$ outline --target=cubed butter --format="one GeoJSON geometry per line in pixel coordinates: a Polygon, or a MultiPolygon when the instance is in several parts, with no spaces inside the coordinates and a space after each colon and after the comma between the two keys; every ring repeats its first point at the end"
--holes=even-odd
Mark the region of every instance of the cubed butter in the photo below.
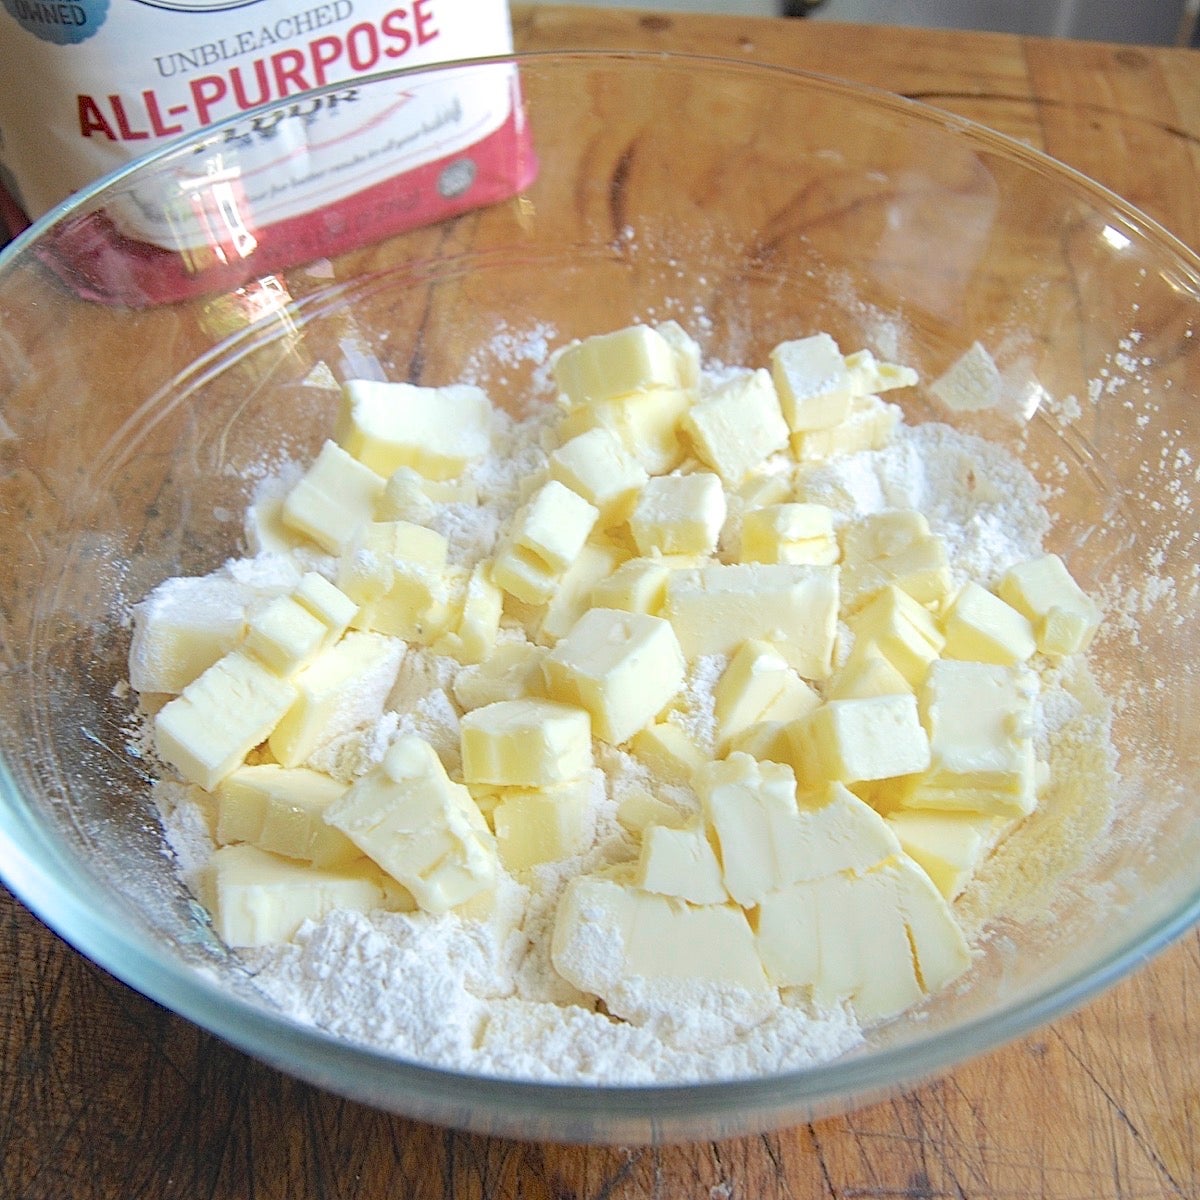
{"type": "Polygon", "coordinates": [[[490,448],[493,417],[491,402],[484,392],[472,385],[455,385],[435,388],[370,380],[350,380],[344,385],[342,408],[334,439],[350,454],[385,478],[401,467],[409,467],[435,481],[457,477],[470,462],[485,455],[490,448]]]}
{"type": "Polygon", "coordinates": [[[914,386],[918,381],[918,373],[910,367],[877,360],[870,350],[864,349],[846,356],[845,363],[849,376],[852,395],[856,397],[876,394],[894,389],[914,386]]]}
{"type": "Polygon", "coordinates": [[[752,726],[764,721],[786,721],[798,718],[819,705],[819,698],[770,643],[750,638],[740,646],[723,671],[713,690],[718,750],[726,749],[744,732],[752,726]]]}
{"type": "Polygon", "coordinates": [[[635,733],[629,741],[629,749],[637,759],[651,769],[656,776],[674,783],[689,783],[695,771],[707,761],[707,757],[686,730],[674,721],[668,720],[648,725],[635,733]]]}
{"type": "Polygon", "coordinates": [[[591,842],[594,826],[591,798],[591,780],[588,776],[546,789],[505,789],[491,813],[500,861],[509,872],[520,872],[540,864],[561,860],[583,853],[591,842]]]}
{"type": "Polygon", "coordinates": [[[790,440],[793,455],[800,463],[819,462],[835,456],[882,449],[890,443],[900,422],[901,412],[898,406],[885,402],[876,395],[855,398],[852,402],[848,415],[838,423],[825,428],[811,429],[793,433],[790,440]]]}
{"type": "Polygon", "coordinates": [[[298,692],[295,681],[284,679],[256,660],[235,649],[218,660],[156,714],[154,725],[156,750],[161,758],[176,768],[184,779],[209,791],[244,761],[247,754],[270,736],[293,705],[298,692]]]}
{"type": "Polygon", "coordinates": [[[951,591],[952,581],[944,542],[930,533],[926,517],[913,510],[894,510],[870,515],[849,524],[842,530],[842,612],[853,611],[890,584],[896,585],[923,605],[939,604],[951,591]]]}
{"type": "Polygon", "coordinates": [[[994,594],[973,581],[969,581],[960,590],[943,618],[942,626],[945,637],[944,657],[1010,666],[1027,661],[1037,649],[1033,626],[1026,616],[994,594]]]}
{"type": "Polygon", "coordinates": [[[452,684],[455,699],[464,710],[472,710],[502,700],[544,695],[544,682],[541,666],[548,648],[519,640],[499,641],[487,658],[458,672],[452,684]]]}
{"type": "Polygon", "coordinates": [[[293,674],[317,654],[331,645],[342,635],[357,612],[357,604],[320,575],[310,572],[303,577],[299,586],[289,595],[275,598],[249,617],[245,649],[277,673],[285,677],[293,674]]]}
{"type": "Polygon", "coordinates": [[[726,515],[726,502],[720,479],[709,471],[684,475],[657,476],[648,480],[639,495],[629,521],[631,532],[641,554],[710,554],[715,550],[726,515]]]}
{"type": "Polygon", "coordinates": [[[789,430],[781,415],[779,401],[769,372],[761,369],[731,378],[696,402],[683,416],[681,426],[698,458],[717,473],[726,486],[736,487],[770,455],[787,447],[789,430]]]}
{"type": "Polygon", "coordinates": [[[592,767],[591,722],[587,710],[577,705],[542,699],[531,698],[498,701],[467,713],[460,722],[463,774],[466,782],[525,787],[548,787],[578,778],[592,767]]]}
{"type": "Polygon", "coordinates": [[[635,325],[609,333],[591,336],[563,348],[552,357],[551,369],[560,392],[571,405],[589,405],[663,388],[676,388],[680,383],[675,349],[660,332],[645,325],[635,325]]]}
{"type": "Polygon", "coordinates": [[[669,566],[660,557],[639,557],[625,560],[607,577],[593,585],[588,602],[593,606],[655,615],[659,615],[665,601],[669,566]]]}
{"type": "Polygon", "coordinates": [[[588,611],[546,657],[544,664],[547,693],[555,699],[584,708],[590,713],[595,735],[614,744],[623,742],[652,721],[682,687],[685,674],[685,660],[671,623],[661,618],[618,610],[594,608],[588,611]]]}
{"type": "Polygon", "coordinates": [[[833,338],[824,332],[812,336],[781,343],[770,353],[771,371],[787,427],[794,432],[822,429],[838,424],[849,414],[851,399],[851,379],[841,352],[833,338]]]}
{"type": "Polygon", "coordinates": [[[997,588],[998,596],[1028,618],[1033,624],[1039,649],[1044,653],[1059,657],[1081,652],[1089,645],[1099,625],[1100,611],[1097,605],[1078,585],[1059,556],[1048,554],[1013,566],[1001,579],[997,588]]]}
{"type": "Polygon", "coordinates": [[[503,595],[492,578],[490,561],[476,563],[467,579],[463,593],[461,610],[457,615],[457,619],[436,644],[435,649],[453,657],[463,664],[479,664],[486,660],[496,645],[503,609],[503,595]]]}
{"type": "Polygon", "coordinates": [[[991,816],[970,812],[901,809],[888,815],[886,819],[903,849],[928,875],[945,899],[952,901],[964,890],[978,866],[989,853],[1006,822],[991,816]]]}
{"type": "Polygon", "coordinates": [[[908,593],[893,584],[888,584],[867,605],[849,618],[847,623],[855,639],[851,659],[872,653],[880,654],[896,668],[912,688],[916,688],[923,681],[931,663],[939,656],[944,646],[945,638],[932,614],[908,593]]]}
{"type": "Polygon", "coordinates": [[[597,425],[564,443],[550,455],[548,467],[551,478],[557,480],[592,504],[599,512],[598,527],[603,529],[627,519],[648,476],[646,470],[611,429],[597,425]]]}
{"type": "Polygon", "coordinates": [[[335,442],[327,440],[317,457],[304,475],[288,493],[283,502],[282,519],[286,526],[307,536],[329,553],[340,554],[348,547],[360,527],[373,519],[376,504],[385,489],[385,479],[371,468],[360,462],[335,442]]]}
{"type": "Polygon", "coordinates": [[[526,603],[541,604],[550,598],[558,582],[579,553],[596,523],[599,510],[556,479],[545,483],[516,515],[496,554],[491,575],[500,588],[526,603]]]}
{"type": "Polygon", "coordinates": [[[622,559],[622,554],[615,546],[588,541],[580,550],[576,558],[567,568],[546,605],[537,630],[538,640],[552,645],[568,633],[575,624],[593,604],[593,591],[596,585],[610,577],[622,559]]]}
{"type": "Polygon", "coordinates": [[[741,526],[740,556],[741,562],[780,563],[830,565],[839,561],[840,551],[834,528],[833,511],[824,505],[805,503],[770,504],[744,513],[741,526]]]}
{"type": "Polygon", "coordinates": [[[318,921],[336,908],[367,912],[384,907],[384,893],[377,868],[363,860],[341,867],[316,868],[309,864],[279,857],[247,844],[219,847],[210,861],[202,887],[217,935],[231,948],[250,948],[289,941],[306,920],[318,921]]]}
{"type": "Polygon", "coordinates": [[[830,700],[861,699],[889,695],[901,695],[913,692],[911,685],[889,660],[877,651],[868,649],[853,656],[834,674],[825,690],[825,697],[830,700]]]}
{"type": "Polygon", "coordinates": [[[681,828],[663,825],[652,825],[644,830],[634,883],[646,891],[677,898],[696,905],[725,903],[729,899],[723,882],[720,862],[702,824],[697,823],[681,828]]]}
{"type": "Polygon", "coordinates": [[[326,812],[326,821],[341,831],[384,870],[406,888],[425,912],[443,913],[491,886],[495,878],[496,858],[492,835],[466,787],[450,780],[432,745],[417,736],[397,737],[377,767],[359,779],[326,812]]]}
{"type": "Polygon", "coordinates": [[[830,675],[837,624],[838,598],[838,567],[780,564],[718,564],[670,573],[664,614],[673,625],[687,659],[716,654],[732,655],[746,638],[771,642],[785,660],[804,679],[821,680],[830,675]]]}

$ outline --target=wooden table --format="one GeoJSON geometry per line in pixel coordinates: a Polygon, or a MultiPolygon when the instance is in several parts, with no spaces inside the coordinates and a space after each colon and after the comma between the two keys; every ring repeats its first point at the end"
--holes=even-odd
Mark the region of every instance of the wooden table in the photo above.
{"type": "MultiPolygon", "coordinates": [[[[7,1016],[0,1039],[0,1197],[24,1200],[123,1200],[423,1197],[549,1200],[852,1198],[1181,1198],[1200,1196],[1200,932],[1194,932],[1140,973],[1078,1014],[893,1102],[779,1133],[728,1142],[655,1148],[573,1148],[524,1144],[464,1135],[381,1114],[317,1091],[259,1065],[135,994],[64,946],[8,895],[0,895],[0,1005],[7,1016]]],[[[520,48],[633,47],[696,51],[798,66],[876,84],[973,118],[1042,148],[1111,186],[1193,245],[1200,245],[1200,58],[1193,52],[953,33],[730,17],[709,18],[526,7],[515,14],[520,48]]]]}

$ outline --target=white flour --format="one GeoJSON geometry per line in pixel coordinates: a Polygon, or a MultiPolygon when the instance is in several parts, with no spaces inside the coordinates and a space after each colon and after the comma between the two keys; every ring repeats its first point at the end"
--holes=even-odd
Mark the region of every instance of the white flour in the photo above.
{"type": "MultiPolygon", "coordinates": [[[[340,911],[302,928],[293,943],[240,953],[264,995],[284,1013],[346,1039],[447,1068],[499,1076],[602,1083],[666,1082],[751,1076],[796,1069],[839,1056],[863,1038],[848,1009],[816,1011],[798,994],[770,997],[713,985],[654,989],[635,979],[609,1000],[628,1019],[619,1021],[560,977],[550,963],[550,938],[557,899],[571,876],[635,859],[638,843],[617,818],[631,800],[655,799],[681,815],[698,811],[691,789],[654,780],[644,766],[620,750],[600,746],[591,789],[592,846],[578,858],[535,868],[519,883],[503,874],[490,912],[479,918],[340,911]]],[[[937,424],[901,429],[886,450],[848,455],[803,469],[804,499],[832,506],[844,520],[890,508],[919,508],[945,542],[956,580],[994,581],[1009,565],[1039,553],[1048,522],[1037,485],[1015,460],[981,440],[937,424]]],[[[307,763],[348,783],[378,763],[396,732],[415,732],[430,741],[452,775],[459,767],[458,709],[453,701],[456,661],[409,648],[381,716],[323,746],[307,763]]],[[[492,551],[498,529],[521,501],[523,484],[545,465],[543,413],[519,425],[503,417],[495,452],[468,473],[484,504],[434,503],[426,521],[448,537],[453,561],[468,565],[492,551]]],[[[1046,672],[1039,716],[1038,752],[1075,777],[1072,796],[1088,792],[1087,780],[1104,784],[1112,767],[1104,710],[1077,680],[1046,672]]],[[[185,876],[201,866],[213,848],[191,789],[163,784],[159,798],[169,839],[185,876]]],[[[714,738],[712,689],[726,660],[715,656],[694,662],[672,718],[704,749],[711,750],[714,738]]],[[[1015,872],[1004,873],[1003,854],[960,903],[974,930],[1016,895],[1015,872]]],[[[235,568],[247,580],[280,572],[279,563],[235,568]]],[[[613,949],[599,942],[587,952],[602,957],[613,949]]]]}

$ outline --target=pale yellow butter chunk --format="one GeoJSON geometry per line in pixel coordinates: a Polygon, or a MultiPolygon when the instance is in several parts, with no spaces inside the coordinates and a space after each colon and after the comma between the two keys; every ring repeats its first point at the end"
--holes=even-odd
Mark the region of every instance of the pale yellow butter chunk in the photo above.
{"type": "Polygon", "coordinates": [[[930,765],[930,742],[920,722],[916,697],[910,693],[857,699],[829,700],[790,725],[788,732],[793,748],[792,760],[801,787],[815,787],[831,780],[854,783],[890,778],[921,772],[930,765]]]}
{"type": "Polygon", "coordinates": [[[938,604],[951,593],[952,581],[945,546],[941,539],[931,534],[926,517],[913,510],[896,510],[869,515],[849,524],[842,530],[842,611],[853,611],[889,584],[896,585],[923,605],[938,604]]]}
{"type": "Polygon", "coordinates": [[[350,380],[344,385],[342,407],[334,438],[348,452],[385,478],[401,467],[410,467],[432,480],[447,480],[459,475],[470,462],[485,455],[490,448],[494,416],[489,398],[477,387],[462,384],[436,388],[370,380],[350,380]]]}
{"type": "Polygon", "coordinates": [[[616,818],[623,828],[640,839],[646,829],[656,824],[672,828],[682,828],[691,822],[691,817],[676,807],[652,795],[644,789],[636,788],[628,790],[617,807],[616,818]]]}
{"type": "Polygon", "coordinates": [[[867,649],[852,657],[834,674],[825,690],[825,696],[827,700],[859,699],[889,695],[899,695],[912,693],[912,687],[894,665],[878,651],[867,649]]]}
{"type": "Polygon", "coordinates": [[[770,353],[771,372],[787,426],[793,432],[823,429],[838,424],[849,414],[851,398],[851,377],[835,340],[825,332],[813,336],[781,343],[770,353]]]}
{"type": "Polygon", "coordinates": [[[890,442],[900,422],[901,412],[898,406],[885,402],[876,395],[853,398],[848,415],[838,423],[825,428],[794,432],[790,439],[793,456],[802,463],[817,462],[839,455],[882,449],[890,442]]]}
{"type": "Polygon", "coordinates": [[[693,338],[673,319],[653,326],[655,330],[671,348],[675,361],[678,382],[681,387],[694,390],[700,382],[702,353],[698,342],[693,338]]]}
{"type": "Polygon", "coordinates": [[[591,722],[588,712],[581,706],[536,698],[501,700],[467,713],[460,723],[463,776],[466,782],[529,787],[546,787],[578,778],[592,767],[591,722]]]}
{"type": "Polygon", "coordinates": [[[156,714],[154,725],[156,750],[160,757],[177,769],[184,779],[210,791],[222,779],[242,763],[249,751],[267,739],[292,706],[298,693],[295,681],[284,679],[256,660],[235,649],[218,660],[156,714]]]}
{"type": "Polygon", "coordinates": [[[362,852],[339,831],[326,824],[323,814],[346,790],[346,785],[309,768],[284,768],[275,763],[239,767],[216,787],[218,843],[249,842],[261,849],[290,858],[306,860],[319,867],[338,866],[360,857],[362,852]]]}
{"type": "Polygon", "coordinates": [[[475,565],[466,580],[462,595],[461,608],[456,609],[456,618],[451,620],[446,631],[434,644],[435,652],[449,655],[464,664],[479,664],[490,655],[496,644],[503,612],[503,595],[491,577],[490,562],[482,561],[475,565]]]}
{"type": "Polygon", "coordinates": [[[588,611],[545,658],[544,670],[548,695],[565,703],[578,705],[590,712],[595,736],[615,744],[623,742],[650,722],[682,688],[686,666],[679,642],[670,623],[661,618],[618,610],[594,608],[588,611]]]}
{"type": "Polygon", "coordinates": [[[756,951],[754,935],[743,911],[729,904],[693,905],[609,878],[587,874],[570,880],[557,909],[550,955],[557,972],[582,991],[600,997],[619,1016],[621,987],[633,980],[676,984],[699,980],[763,992],[768,986],[756,951]]]}
{"type": "Polygon", "coordinates": [[[590,845],[594,829],[590,778],[586,777],[546,789],[505,789],[491,813],[500,861],[509,872],[520,872],[540,864],[556,861],[580,854],[590,845]]]}
{"type": "Polygon", "coordinates": [[[733,655],[713,690],[718,749],[727,748],[750,727],[768,721],[788,721],[799,717],[819,705],[819,697],[788,664],[772,644],[749,638],[733,655]]]}
{"type": "Polygon", "coordinates": [[[1023,815],[1036,805],[1036,776],[1032,737],[1033,707],[1037,679],[1026,670],[974,662],[944,659],[934,663],[920,692],[921,719],[929,733],[931,757],[929,768],[905,799],[906,807],[970,809],[1000,815],[1023,815]]]}
{"type": "Polygon", "coordinates": [[[913,386],[918,382],[918,372],[907,366],[877,360],[870,350],[864,349],[846,356],[845,363],[849,377],[852,394],[857,397],[913,386]]]}
{"type": "Polygon", "coordinates": [[[283,524],[310,538],[329,553],[340,554],[348,547],[360,527],[373,519],[376,504],[385,489],[385,478],[356,459],[335,442],[327,440],[313,463],[284,499],[282,513],[283,524]]]}
{"type": "Polygon", "coordinates": [[[592,403],[569,410],[559,423],[558,432],[563,443],[592,428],[603,428],[613,433],[647,473],[654,475],[664,473],[676,467],[684,457],[684,447],[679,430],[679,422],[692,403],[692,395],[687,389],[659,387],[649,391],[635,393],[621,398],[592,403]]]}
{"type": "Polygon", "coordinates": [[[622,562],[610,575],[593,586],[589,598],[591,606],[658,615],[665,603],[667,581],[670,568],[661,558],[637,557],[622,562]]]}
{"type": "Polygon", "coordinates": [[[407,521],[369,521],[359,528],[339,561],[338,586],[359,605],[366,606],[386,595],[393,588],[397,571],[407,568],[420,567],[439,570],[446,565],[448,546],[446,538],[438,532],[407,521]]]}
{"type": "Polygon", "coordinates": [[[658,776],[670,782],[688,783],[695,771],[707,761],[707,757],[684,728],[672,721],[668,720],[649,725],[635,733],[629,741],[629,750],[658,776]]]}
{"type": "Polygon", "coordinates": [[[1039,651],[1059,658],[1081,652],[1088,647],[1100,623],[1100,607],[1077,585],[1060,556],[1048,554],[1013,566],[1001,579],[997,588],[998,596],[1028,618],[1033,624],[1039,651]]]}
{"type": "Polygon", "coordinates": [[[648,476],[644,467],[611,429],[598,425],[572,438],[550,454],[548,466],[550,477],[557,480],[592,504],[599,512],[598,527],[603,529],[627,519],[648,476]]]}
{"type": "Polygon", "coordinates": [[[551,644],[564,636],[593,604],[593,592],[596,585],[610,577],[622,559],[621,551],[610,545],[588,542],[581,549],[577,556],[564,573],[546,606],[537,630],[538,640],[551,644]]]}
{"type": "Polygon", "coordinates": [[[346,732],[380,718],[384,702],[397,676],[405,645],[398,639],[371,632],[351,631],[335,644],[320,653],[291,679],[295,698],[273,729],[267,742],[278,763],[289,767],[301,765],[317,748],[346,732]]]}
{"type": "Polygon", "coordinates": [[[209,667],[240,643],[246,631],[247,608],[255,593],[231,579],[212,575],[194,578],[182,577],[164,581],[133,609],[133,632],[129,657],[130,685],[140,693],[179,693],[209,667]]]}
{"type": "Polygon", "coordinates": [[[456,675],[452,685],[454,696],[460,707],[466,710],[478,708],[502,700],[544,695],[544,682],[541,666],[548,648],[519,640],[498,641],[490,654],[478,663],[468,666],[456,675]]]}
{"type": "Polygon", "coordinates": [[[493,885],[496,872],[496,853],[491,832],[466,787],[450,780],[432,745],[417,736],[401,736],[392,743],[379,766],[356,781],[326,812],[326,821],[340,830],[386,872],[404,886],[425,912],[443,913],[493,885]]]}
{"type": "Polygon", "coordinates": [[[492,568],[492,577],[500,588],[526,603],[541,604],[550,598],[558,582],[579,553],[596,523],[599,514],[595,507],[557,480],[552,479],[542,486],[514,517],[511,527],[497,552],[492,568]]]}
{"type": "Polygon", "coordinates": [[[1002,379],[997,365],[983,346],[976,341],[947,371],[928,385],[930,393],[953,412],[968,412],[994,408],[1001,402],[1002,379]]]}
{"type": "Polygon", "coordinates": [[[769,372],[760,369],[726,381],[692,405],[682,418],[681,427],[689,439],[697,457],[717,473],[726,486],[736,487],[769,456],[788,445],[788,430],[780,411],[779,401],[769,372]]]}
{"type": "Polygon", "coordinates": [[[886,819],[903,849],[929,876],[942,895],[951,901],[961,894],[979,865],[990,852],[1006,822],[991,816],[972,812],[903,809],[889,814],[886,819]]]}
{"type": "Polygon", "coordinates": [[[963,659],[1008,666],[1027,661],[1037,649],[1032,623],[1022,613],[972,580],[964,585],[947,611],[942,623],[945,636],[944,658],[963,659]]]}
{"type": "Polygon", "coordinates": [[[671,621],[687,659],[716,654],[732,655],[746,638],[771,642],[790,666],[804,679],[821,680],[830,674],[838,619],[838,567],[783,564],[717,564],[670,573],[664,615],[671,621]]]}
{"type": "Polygon", "coordinates": [[[245,648],[277,673],[286,676],[291,675],[317,654],[332,644],[343,634],[358,611],[358,604],[317,573],[308,573],[290,595],[277,597],[249,618],[245,648]]]}
{"type": "Polygon", "coordinates": [[[629,520],[630,528],[640,553],[683,554],[708,555],[715,550],[726,515],[725,495],[719,478],[707,471],[686,475],[659,476],[649,479],[641,491],[629,520]]]}
{"type": "Polygon", "coordinates": [[[778,986],[810,986],[814,1001],[821,1007],[849,1001],[862,1021],[874,1021],[897,1014],[947,984],[970,966],[969,948],[945,901],[922,869],[901,853],[862,875],[836,875],[798,883],[764,898],[758,912],[757,947],[768,977],[778,986]]]}
{"type": "Polygon", "coordinates": [[[726,903],[729,898],[722,880],[721,865],[702,825],[695,824],[680,828],[664,825],[652,825],[644,830],[639,859],[633,881],[644,890],[680,899],[696,905],[726,903]]]}
{"type": "Polygon", "coordinates": [[[663,388],[676,388],[680,384],[676,354],[671,343],[659,332],[645,325],[635,325],[615,332],[592,336],[559,350],[551,359],[551,369],[558,388],[571,405],[589,405],[663,388]]]}
{"type": "Polygon", "coordinates": [[[217,935],[231,948],[248,948],[290,941],[304,921],[318,921],[337,908],[366,912],[385,907],[385,895],[377,868],[365,860],[343,866],[322,868],[274,855],[248,844],[223,846],[214,853],[201,886],[217,935]]]}
{"type": "Polygon", "coordinates": [[[847,620],[855,639],[851,662],[871,653],[880,654],[895,667],[911,687],[915,688],[923,681],[931,663],[940,656],[946,639],[932,614],[903,589],[889,583],[871,601],[847,620]]]}
{"type": "Polygon", "coordinates": [[[830,565],[839,562],[840,550],[834,528],[833,511],[824,505],[793,502],[767,505],[745,512],[741,525],[740,558],[742,562],[830,565]]]}

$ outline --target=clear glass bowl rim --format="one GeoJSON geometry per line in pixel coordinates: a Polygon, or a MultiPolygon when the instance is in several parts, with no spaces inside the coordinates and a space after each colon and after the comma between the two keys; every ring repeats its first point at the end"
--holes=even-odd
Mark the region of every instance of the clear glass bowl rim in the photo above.
{"type": "MultiPolygon", "coordinates": [[[[669,1138],[687,1137],[690,1127],[710,1131],[726,1120],[743,1133],[846,1108],[908,1086],[998,1047],[1078,1008],[1158,954],[1200,921],[1200,880],[1174,911],[1130,936],[1096,963],[1018,1003],[928,1038],[798,1071],[751,1079],[638,1086],[553,1083],[486,1077],[423,1065],[354,1044],[253,1007],[135,936],[71,887],[62,850],[45,837],[4,762],[0,760],[0,880],[40,919],[80,953],[137,991],[241,1050],[292,1075],[398,1113],[433,1120],[445,1113],[473,1114],[463,1127],[516,1136],[532,1128],[550,1138],[555,1122],[568,1121],[571,1140],[604,1141],[615,1126],[662,1128],[669,1138]]],[[[547,50],[463,60],[432,67],[412,67],[363,77],[358,83],[496,64],[549,65],[552,70],[622,65],[769,77],[853,98],[857,103],[942,129],[1056,183],[1171,259],[1200,297],[1200,256],[1158,222],[1104,186],[1054,157],[976,122],[881,88],[799,68],[682,52],[623,50],[552,51],[547,50]]],[[[0,252],[0,286],[51,227],[93,207],[98,196],[148,167],[221,138],[226,128],[278,105],[267,104],[176,140],[103,176],[32,223],[0,252]]],[[[331,84],[312,93],[333,92],[344,84],[331,84]]]]}

